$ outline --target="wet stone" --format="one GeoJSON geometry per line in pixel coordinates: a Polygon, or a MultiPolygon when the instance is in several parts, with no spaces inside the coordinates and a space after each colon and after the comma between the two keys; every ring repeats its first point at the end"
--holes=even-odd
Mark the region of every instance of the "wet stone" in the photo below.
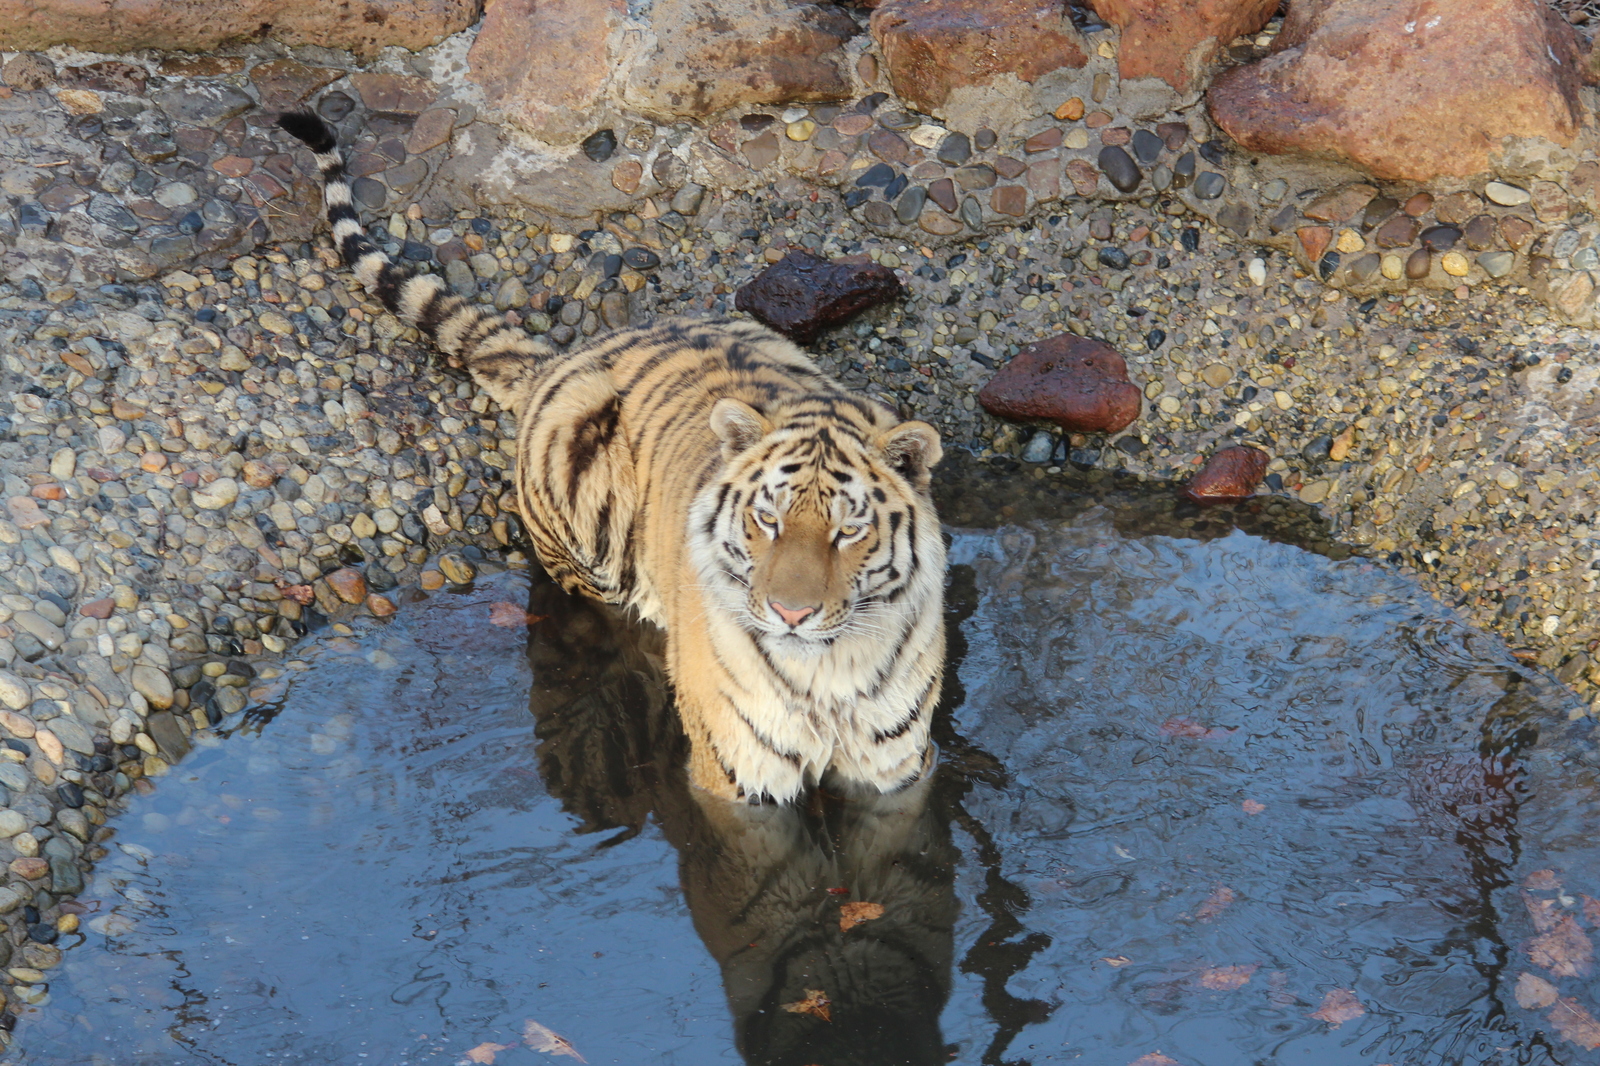
{"type": "Polygon", "coordinates": [[[902,288],[893,270],[870,261],[828,260],[809,252],[794,250],[738,289],[733,306],[749,313],[800,344],[809,343],[821,333],[869,307],[901,296],[902,288]]]}
{"type": "Polygon", "coordinates": [[[1141,184],[1143,176],[1138,166],[1123,148],[1116,146],[1106,146],[1100,151],[1097,162],[1101,171],[1116,189],[1125,193],[1131,193],[1141,184]]]}
{"type": "Polygon", "coordinates": [[[1135,157],[1141,164],[1148,165],[1155,163],[1166,146],[1163,140],[1155,134],[1147,130],[1141,129],[1134,132],[1131,142],[1135,157]]]}
{"type": "Polygon", "coordinates": [[[584,139],[581,145],[581,149],[586,157],[597,164],[609,160],[616,150],[618,144],[616,134],[612,129],[606,128],[594,132],[584,139]]]}
{"type": "Polygon", "coordinates": [[[1182,494],[1197,502],[1221,502],[1245,499],[1253,495],[1266,471],[1269,459],[1266,453],[1256,448],[1237,446],[1222,449],[1215,453],[1185,486],[1182,494]]]}
{"type": "Polygon", "coordinates": [[[1226,182],[1221,174],[1209,171],[1199,175],[1194,184],[1194,191],[1197,198],[1209,200],[1220,197],[1226,186],[1226,182]]]}
{"type": "Polygon", "coordinates": [[[978,393],[983,408],[998,417],[1027,422],[1048,421],[1069,432],[1120,432],[1137,418],[1143,405],[1140,390],[1127,379],[1125,361],[1107,344],[1069,334],[1060,334],[1026,346],[978,393]]]}
{"type": "Polygon", "coordinates": [[[937,150],[936,157],[939,161],[949,166],[958,166],[967,162],[971,155],[971,144],[966,134],[959,132],[953,132],[944,138],[937,150]]]}

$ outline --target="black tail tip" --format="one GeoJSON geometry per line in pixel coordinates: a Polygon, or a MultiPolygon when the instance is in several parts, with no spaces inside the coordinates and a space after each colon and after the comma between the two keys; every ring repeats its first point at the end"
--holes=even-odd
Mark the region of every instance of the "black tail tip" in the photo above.
{"type": "Polygon", "coordinates": [[[278,118],[276,123],[279,127],[307,145],[314,153],[325,153],[333,151],[336,146],[336,138],[332,130],[316,115],[308,111],[282,113],[278,118]]]}

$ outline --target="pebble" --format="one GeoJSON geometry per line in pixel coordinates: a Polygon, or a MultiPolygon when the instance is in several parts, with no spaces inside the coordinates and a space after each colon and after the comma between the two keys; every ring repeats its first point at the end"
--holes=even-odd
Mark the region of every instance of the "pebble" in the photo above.
{"type": "Polygon", "coordinates": [[[1497,181],[1490,181],[1485,188],[1485,195],[1494,203],[1510,207],[1519,206],[1527,203],[1533,198],[1529,191],[1513,185],[1497,181]]]}
{"type": "Polygon", "coordinates": [[[470,583],[476,577],[476,570],[473,564],[457,553],[451,552],[441,556],[438,561],[438,565],[445,578],[453,584],[462,585],[470,583]]]}
{"type": "Polygon", "coordinates": [[[1141,184],[1143,176],[1137,165],[1124,149],[1118,146],[1105,146],[1100,152],[1098,158],[1099,168],[1113,186],[1122,192],[1127,193],[1134,191],[1141,184]]]}

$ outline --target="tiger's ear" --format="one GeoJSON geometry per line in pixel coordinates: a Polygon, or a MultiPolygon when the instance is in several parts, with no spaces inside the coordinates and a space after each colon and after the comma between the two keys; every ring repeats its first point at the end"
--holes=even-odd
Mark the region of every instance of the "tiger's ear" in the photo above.
{"type": "Polygon", "coordinates": [[[731,398],[724,398],[717,401],[710,415],[710,424],[713,431],[722,443],[722,453],[725,460],[729,460],[751,447],[764,437],[770,430],[770,425],[760,413],[744,402],[731,398]]]}
{"type": "Polygon", "coordinates": [[[930,424],[920,421],[906,421],[883,433],[878,440],[878,445],[890,465],[920,490],[927,486],[929,471],[942,459],[942,448],[937,431],[930,424]]]}

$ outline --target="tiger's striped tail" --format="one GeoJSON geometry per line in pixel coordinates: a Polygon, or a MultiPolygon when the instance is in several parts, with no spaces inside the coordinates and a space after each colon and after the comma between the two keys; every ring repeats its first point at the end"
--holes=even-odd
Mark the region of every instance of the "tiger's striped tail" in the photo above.
{"type": "Polygon", "coordinates": [[[280,114],[276,124],[313,151],[324,186],[324,204],[335,244],[343,260],[367,290],[402,321],[423,331],[451,364],[464,366],[498,404],[512,411],[527,394],[539,362],[553,354],[551,348],[495,312],[484,309],[448,292],[445,281],[437,275],[417,272],[393,263],[363,231],[353,202],[350,182],[333,131],[316,115],[308,111],[280,114]]]}

